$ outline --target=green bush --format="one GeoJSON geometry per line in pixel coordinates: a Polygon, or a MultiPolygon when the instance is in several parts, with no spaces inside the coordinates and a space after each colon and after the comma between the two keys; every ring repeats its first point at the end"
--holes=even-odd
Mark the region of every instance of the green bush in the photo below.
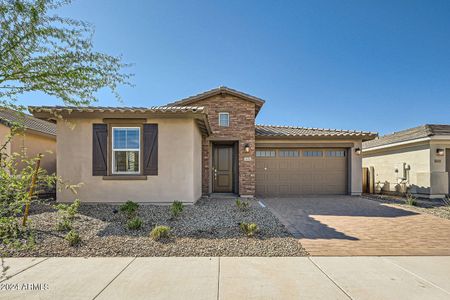
{"type": "Polygon", "coordinates": [[[127,201],[127,202],[121,205],[119,210],[127,216],[127,218],[131,219],[136,216],[138,208],[139,208],[139,204],[135,202],[131,201],[127,201]]]}
{"type": "Polygon", "coordinates": [[[250,206],[250,202],[242,200],[239,197],[236,201],[236,205],[239,209],[243,211],[248,209],[250,206]]]}
{"type": "Polygon", "coordinates": [[[71,220],[67,219],[60,219],[57,224],[56,226],[56,230],[59,231],[69,231],[73,229],[73,225],[71,220]]]}
{"type": "Polygon", "coordinates": [[[76,199],[72,204],[59,204],[55,205],[55,207],[58,211],[58,216],[56,228],[59,231],[65,231],[72,230],[73,228],[73,221],[77,213],[80,206],[80,200],[76,199]]]}
{"type": "Polygon", "coordinates": [[[248,237],[252,237],[259,231],[259,227],[254,223],[242,223],[240,224],[240,228],[248,237]]]}
{"type": "Polygon", "coordinates": [[[70,230],[65,237],[65,241],[66,239],[68,241],[70,246],[74,246],[80,243],[81,239],[77,231],[73,230],[70,230]]]}
{"type": "Polygon", "coordinates": [[[141,228],[143,224],[143,221],[138,217],[134,217],[134,218],[128,221],[127,224],[128,229],[133,230],[137,230],[141,228]]]}
{"type": "Polygon", "coordinates": [[[155,226],[150,233],[150,237],[154,240],[158,240],[162,238],[166,238],[169,236],[171,228],[167,226],[163,226],[159,225],[161,226],[155,226]]]}
{"type": "Polygon", "coordinates": [[[178,201],[174,201],[171,206],[170,208],[172,216],[173,217],[175,218],[179,216],[183,210],[184,208],[184,206],[182,202],[178,201]]]}
{"type": "Polygon", "coordinates": [[[406,195],[405,204],[413,206],[417,206],[417,202],[415,197],[411,194],[409,193],[406,195]]]}

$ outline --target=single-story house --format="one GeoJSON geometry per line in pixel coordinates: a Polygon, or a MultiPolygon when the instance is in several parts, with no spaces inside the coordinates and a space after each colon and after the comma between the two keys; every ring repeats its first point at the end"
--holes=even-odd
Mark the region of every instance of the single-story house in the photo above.
{"type": "Polygon", "coordinates": [[[0,148],[4,145],[6,146],[2,152],[9,156],[14,153],[22,153],[29,158],[36,157],[40,152],[43,156],[41,163],[41,167],[47,170],[48,174],[56,173],[56,124],[51,123],[34,117],[27,114],[22,113],[6,108],[0,108],[0,148]],[[13,136],[9,143],[6,143],[11,135],[11,129],[15,127],[17,124],[21,124],[21,130],[15,134],[13,136]]]}
{"type": "Polygon", "coordinates": [[[374,139],[363,143],[363,166],[367,168],[373,172],[374,181],[378,192],[395,193],[404,193],[408,192],[418,196],[434,198],[441,198],[449,193],[450,151],[450,125],[439,125],[428,124],[397,132],[374,139]]]}
{"type": "MultiPolygon", "coordinates": [[[[120,202],[131,200],[139,202],[169,203],[175,200],[193,203],[203,195],[220,194],[235,194],[244,197],[289,197],[312,194],[341,194],[360,195],[362,190],[362,142],[372,139],[377,135],[369,132],[281,126],[255,125],[255,119],[264,104],[264,100],[226,87],[221,87],[160,107],[29,107],[35,117],[57,121],[57,157],[58,175],[73,183],[84,183],[77,196],[84,202],[120,202]]],[[[58,201],[70,201],[74,198],[65,190],[57,194],[58,201]]]]}

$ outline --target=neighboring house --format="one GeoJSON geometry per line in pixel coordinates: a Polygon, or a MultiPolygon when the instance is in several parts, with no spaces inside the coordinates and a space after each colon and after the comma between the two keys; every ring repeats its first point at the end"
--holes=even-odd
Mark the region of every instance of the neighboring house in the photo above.
{"type": "Polygon", "coordinates": [[[40,152],[43,156],[40,166],[45,169],[51,174],[56,172],[56,124],[51,123],[34,117],[29,115],[17,112],[10,109],[0,107],[0,147],[2,147],[11,135],[11,129],[15,127],[15,125],[20,124],[23,130],[14,134],[11,140],[3,151],[4,154],[9,155],[16,153],[22,153],[28,158],[36,157],[40,152]]]}
{"type": "Polygon", "coordinates": [[[395,192],[402,193],[409,192],[421,196],[433,198],[440,198],[449,193],[450,149],[450,125],[429,125],[427,124],[391,134],[363,143],[363,166],[369,168],[373,167],[374,179],[378,190],[382,192],[395,192]]]}
{"type": "MultiPolygon", "coordinates": [[[[78,196],[84,202],[122,202],[128,200],[143,202],[160,202],[167,203],[176,200],[193,203],[203,195],[219,193],[231,193],[246,197],[291,197],[309,194],[343,194],[360,195],[362,188],[362,163],[361,154],[362,142],[372,139],[377,135],[369,132],[292,127],[255,125],[255,118],[265,102],[261,99],[226,87],[221,87],[160,107],[142,108],[124,107],[29,107],[30,111],[37,117],[57,120],[58,136],[57,150],[58,156],[58,174],[73,183],[83,183],[78,196]],[[67,121],[58,121],[54,114],[63,116],[67,121]],[[71,129],[66,123],[74,124],[71,129]]],[[[57,197],[59,201],[71,201],[74,197],[62,191],[57,197]]]]}

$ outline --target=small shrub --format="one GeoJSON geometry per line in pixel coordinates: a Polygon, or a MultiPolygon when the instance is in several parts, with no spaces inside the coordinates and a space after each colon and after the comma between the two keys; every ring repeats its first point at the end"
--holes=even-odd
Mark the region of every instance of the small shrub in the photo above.
{"type": "Polygon", "coordinates": [[[154,240],[158,240],[162,238],[166,238],[169,236],[171,228],[167,226],[163,226],[159,225],[161,226],[155,226],[150,233],[150,237],[154,240]]]}
{"type": "Polygon", "coordinates": [[[68,231],[73,229],[72,222],[72,221],[66,218],[61,218],[63,219],[59,219],[57,224],[56,226],[56,230],[59,231],[68,231]]]}
{"type": "Polygon", "coordinates": [[[68,241],[70,246],[74,246],[80,243],[81,239],[77,231],[73,230],[70,230],[65,237],[65,241],[66,239],[68,241]]]}
{"type": "Polygon", "coordinates": [[[243,211],[248,209],[250,206],[250,202],[242,200],[239,197],[236,201],[236,205],[239,209],[243,211]]]}
{"type": "Polygon", "coordinates": [[[136,216],[138,208],[139,208],[139,204],[135,202],[131,201],[127,201],[127,202],[121,205],[119,210],[127,216],[127,218],[131,219],[136,216]]]}
{"type": "Polygon", "coordinates": [[[415,197],[411,194],[409,193],[406,195],[405,204],[413,206],[417,206],[417,202],[415,197]]]}
{"type": "Polygon", "coordinates": [[[259,227],[254,223],[242,223],[240,224],[240,228],[248,237],[252,237],[259,231],[259,227]]]}
{"type": "Polygon", "coordinates": [[[77,198],[72,204],[59,204],[54,207],[58,210],[58,222],[55,228],[59,231],[65,231],[72,230],[73,228],[73,221],[77,213],[80,206],[80,202],[77,198]]]}
{"type": "Polygon", "coordinates": [[[143,221],[138,217],[134,217],[134,218],[128,221],[127,224],[128,229],[133,230],[137,230],[141,228],[143,224],[143,221]]]}
{"type": "Polygon", "coordinates": [[[181,213],[183,211],[184,207],[183,203],[179,201],[174,201],[171,206],[170,208],[172,215],[174,218],[178,217],[181,213]]]}

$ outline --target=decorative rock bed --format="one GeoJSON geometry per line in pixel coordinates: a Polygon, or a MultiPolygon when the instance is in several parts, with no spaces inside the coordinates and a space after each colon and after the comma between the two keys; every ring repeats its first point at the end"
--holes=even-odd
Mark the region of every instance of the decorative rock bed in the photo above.
{"type": "Polygon", "coordinates": [[[33,249],[8,251],[10,256],[303,256],[308,255],[300,244],[268,209],[260,206],[257,201],[251,200],[251,207],[245,211],[238,210],[233,199],[203,199],[194,205],[186,206],[180,216],[176,219],[171,218],[169,206],[149,205],[140,205],[137,215],[145,222],[140,230],[130,230],[126,228],[126,218],[118,211],[118,206],[105,204],[87,205],[81,205],[79,212],[74,222],[74,228],[79,232],[82,242],[78,246],[70,247],[64,237],[66,233],[56,231],[57,213],[51,206],[39,204],[32,207],[32,214],[30,218],[36,231],[36,244],[33,249]],[[171,238],[160,241],[153,241],[148,234],[155,225],[166,225],[171,227],[171,238]],[[256,223],[260,229],[256,236],[251,238],[244,236],[239,227],[240,222],[256,223]]]}

